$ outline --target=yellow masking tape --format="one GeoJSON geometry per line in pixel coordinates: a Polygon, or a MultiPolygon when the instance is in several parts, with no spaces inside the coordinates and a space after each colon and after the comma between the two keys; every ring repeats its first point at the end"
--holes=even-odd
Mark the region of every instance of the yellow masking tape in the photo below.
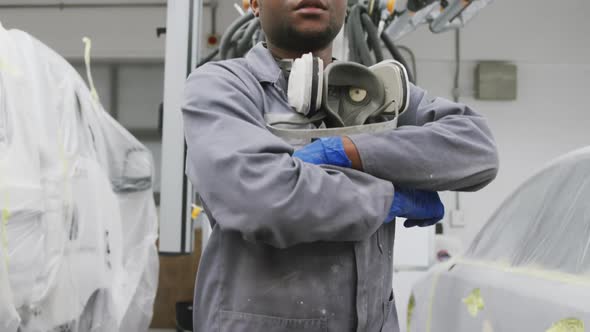
{"type": "Polygon", "coordinates": [[[584,332],[585,330],[584,324],[581,320],[574,318],[566,318],[556,323],[550,328],[545,332],[584,332]]]}
{"type": "Polygon", "coordinates": [[[193,210],[192,208],[191,218],[194,220],[198,218],[198,217],[201,213],[203,209],[200,207],[193,204],[192,206],[193,210]]]}
{"type": "MultiPolygon", "coordinates": [[[[8,270],[8,264],[9,260],[8,253],[8,241],[7,228],[10,217],[10,212],[7,207],[9,206],[9,191],[5,189],[3,197],[2,196],[3,201],[1,205],[5,207],[1,212],[1,225],[2,237],[1,242],[2,240],[2,246],[4,254],[4,262],[6,266],[6,270],[8,270]]],[[[4,172],[0,172],[0,188],[4,188],[4,172]]]]}
{"type": "Polygon", "coordinates": [[[4,72],[13,76],[20,76],[19,71],[16,67],[12,65],[5,60],[1,58],[0,59],[0,72],[4,72]]]}
{"type": "Polygon", "coordinates": [[[415,298],[414,294],[411,294],[408,305],[407,314],[407,331],[410,331],[410,327],[412,319],[414,308],[415,310],[415,298]]]}
{"type": "MultiPolygon", "coordinates": [[[[530,276],[543,279],[577,285],[590,286],[590,278],[586,276],[578,276],[564,273],[531,268],[518,268],[512,267],[506,264],[479,261],[464,259],[458,259],[453,261],[451,265],[458,264],[493,269],[515,274],[530,276]]],[[[585,332],[584,323],[576,318],[567,318],[556,323],[549,329],[545,332],[585,332]]],[[[441,272],[434,274],[430,296],[430,301],[426,326],[426,331],[431,332],[433,307],[436,289],[441,272]]],[[[477,293],[472,293],[473,297],[464,299],[473,302],[476,307],[483,309],[484,303],[480,295],[481,304],[478,298],[477,293]]]]}
{"type": "Polygon", "coordinates": [[[482,328],[482,332],[494,332],[493,326],[491,322],[492,321],[486,320],[483,323],[482,328]]]}
{"type": "Polygon", "coordinates": [[[84,56],[84,57],[86,69],[88,81],[89,86],[91,91],[91,95],[96,102],[99,102],[99,97],[93,81],[91,70],[91,66],[90,62],[91,58],[91,51],[92,43],[90,38],[84,36],[83,41],[85,45],[84,56]]]}
{"type": "Polygon", "coordinates": [[[477,317],[478,313],[484,309],[484,302],[481,296],[481,292],[479,288],[478,288],[476,289],[475,289],[465,298],[461,301],[467,306],[467,309],[469,313],[473,318],[477,317]]]}

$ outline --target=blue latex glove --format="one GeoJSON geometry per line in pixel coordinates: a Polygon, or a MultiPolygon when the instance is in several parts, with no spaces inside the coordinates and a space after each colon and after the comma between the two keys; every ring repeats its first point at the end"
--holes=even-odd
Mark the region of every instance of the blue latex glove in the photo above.
{"type": "Polygon", "coordinates": [[[352,165],[351,161],[346,154],[344,150],[342,139],[341,137],[329,137],[325,138],[320,138],[298,150],[292,156],[300,159],[305,162],[317,165],[321,165],[323,164],[350,168],[352,165]]]}
{"type": "Polygon", "coordinates": [[[445,210],[443,205],[437,192],[423,191],[419,190],[407,189],[396,187],[393,201],[386,223],[393,221],[397,217],[408,218],[404,223],[404,227],[412,227],[416,226],[423,227],[434,225],[444,217],[445,210]]]}

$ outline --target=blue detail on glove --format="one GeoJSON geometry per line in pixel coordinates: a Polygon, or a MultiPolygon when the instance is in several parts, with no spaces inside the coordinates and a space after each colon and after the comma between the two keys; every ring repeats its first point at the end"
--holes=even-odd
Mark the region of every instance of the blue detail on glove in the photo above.
{"type": "Polygon", "coordinates": [[[320,138],[298,150],[292,156],[300,159],[305,162],[320,165],[324,164],[343,167],[352,167],[352,163],[346,154],[344,150],[342,139],[341,137],[329,137],[325,138],[320,138]]]}
{"type": "Polygon", "coordinates": [[[407,218],[403,225],[406,227],[415,227],[413,226],[425,227],[433,225],[444,218],[445,211],[444,207],[437,192],[424,191],[411,189],[407,189],[396,187],[395,190],[394,199],[387,218],[386,223],[393,221],[396,217],[407,218]]]}

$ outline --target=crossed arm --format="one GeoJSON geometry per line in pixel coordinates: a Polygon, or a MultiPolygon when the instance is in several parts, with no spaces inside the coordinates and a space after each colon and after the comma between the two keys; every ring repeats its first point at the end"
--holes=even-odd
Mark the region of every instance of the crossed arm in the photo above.
{"type": "Polygon", "coordinates": [[[485,186],[494,179],[498,171],[499,160],[495,143],[485,119],[465,105],[438,98],[429,101],[422,89],[412,85],[410,107],[399,119],[400,126],[397,130],[375,134],[362,134],[349,137],[328,138],[342,141],[326,141],[327,145],[333,145],[332,149],[342,149],[349,160],[352,168],[404,187],[433,191],[455,190],[460,191],[475,191],[485,186]]]}
{"type": "Polygon", "coordinates": [[[292,157],[294,151],[291,146],[268,131],[260,110],[262,106],[255,96],[263,93],[260,87],[246,84],[234,73],[218,64],[210,64],[202,67],[188,79],[186,90],[186,102],[183,108],[185,132],[188,149],[187,174],[202,196],[208,214],[222,230],[239,232],[244,238],[282,248],[302,243],[321,241],[361,241],[371,236],[388,218],[395,192],[393,183],[418,189],[433,190],[475,189],[491,181],[497,169],[497,158],[493,141],[483,119],[466,108],[461,108],[452,103],[442,107],[425,103],[421,94],[412,93],[414,107],[403,116],[401,123],[415,123],[383,135],[357,135],[349,138],[358,152],[357,166],[362,165],[363,172],[352,169],[327,165],[313,165],[292,157]],[[469,143],[474,134],[479,139],[477,144],[469,143]],[[436,121],[420,127],[420,122],[436,121]],[[463,156],[458,162],[453,161],[458,156],[463,156]],[[434,145],[424,149],[424,144],[434,145]]]}

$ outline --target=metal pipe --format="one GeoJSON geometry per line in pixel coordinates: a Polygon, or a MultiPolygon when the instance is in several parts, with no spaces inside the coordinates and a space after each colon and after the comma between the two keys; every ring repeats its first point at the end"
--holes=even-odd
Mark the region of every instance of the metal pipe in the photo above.
{"type": "MultiPolygon", "coordinates": [[[[87,9],[110,8],[164,8],[167,6],[167,2],[150,2],[128,3],[115,2],[111,3],[98,2],[94,3],[66,3],[62,2],[56,3],[51,3],[41,4],[43,3],[31,4],[14,3],[10,4],[0,4],[0,9],[57,9],[61,10],[68,9],[87,9]]],[[[202,5],[206,7],[211,6],[211,2],[207,2],[202,5]]]]}
{"type": "Polygon", "coordinates": [[[361,13],[361,21],[365,30],[367,34],[367,43],[369,43],[373,52],[375,56],[375,62],[378,63],[384,60],[382,51],[381,44],[378,33],[378,30],[373,23],[370,17],[367,13],[361,13]]]}
{"type": "Polygon", "coordinates": [[[47,4],[1,4],[0,8],[5,9],[57,9],[61,10],[68,9],[86,9],[109,8],[162,8],[166,7],[166,3],[135,3],[131,4],[129,3],[125,4],[121,3],[87,3],[69,4],[63,3],[47,4]]]}
{"type": "Polygon", "coordinates": [[[217,14],[218,2],[213,0],[210,2],[210,6],[211,10],[210,9],[211,15],[211,33],[212,35],[216,35],[217,33],[217,14]]]}
{"type": "Polygon", "coordinates": [[[453,84],[453,89],[452,94],[454,102],[459,102],[460,96],[460,77],[461,71],[460,73],[461,65],[461,37],[459,29],[456,29],[454,37],[455,59],[455,72],[453,84]]]}

